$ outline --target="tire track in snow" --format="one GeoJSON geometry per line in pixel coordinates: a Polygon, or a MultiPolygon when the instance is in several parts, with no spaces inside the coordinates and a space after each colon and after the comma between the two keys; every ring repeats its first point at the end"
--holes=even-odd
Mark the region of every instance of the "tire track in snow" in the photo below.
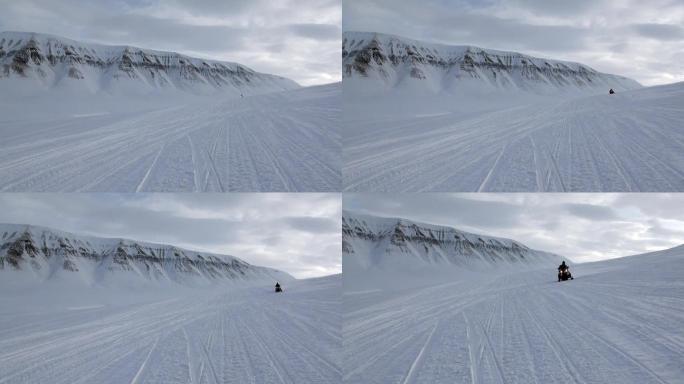
{"type": "Polygon", "coordinates": [[[158,337],[155,341],[150,349],[150,350],[140,367],[136,374],[131,381],[130,384],[138,384],[140,379],[142,375],[145,371],[148,361],[149,361],[152,354],[155,350],[160,339],[160,337],[158,337]]]}
{"type": "Polygon", "coordinates": [[[507,142],[502,148],[494,163],[485,177],[480,185],[477,190],[477,192],[483,192],[493,173],[497,166],[505,151],[508,144],[507,142]]]}
{"type": "Polygon", "coordinates": [[[549,333],[541,324],[537,318],[525,307],[525,311],[536,327],[541,333],[551,348],[554,354],[566,371],[573,379],[574,383],[587,384],[581,377],[578,370],[574,365],[569,355],[553,338],[549,333]]]}
{"type": "Polygon", "coordinates": [[[425,351],[429,346],[432,340],[432,338],[440,322],[437,322],[433,327],[428,336],[425,342],[412,364],[406,376],[402,382],[402,384],[407,384],[412,383],[415,378],[415,373],[419,368],[423,361],[423,355],[425,351]]]}
{"type": "Polygon", "coordinates": [[[259,348],[262,352],[262,355],[268,359],[269,364],[278,378],[281,384],[287,384],[280,370],[277,365],[276,360],[272,354],[268,349],[261,338],[254,332],[248,324],[242,322],[244,328],[252,337],[257,343],[259,348]]]}
{"type": "Polygon", "coordinates": [[[466,341],[468,353],[471,382],[471,384],[479,384],[479,373],[478,375],[480,369],[479,364],[473,352],[473,341],[471,338],[471,328],[470,323],[464,312],[461,313],[463,317],[466,329],[466,341]]]}
{"type": "Polygon", "coordinates": [[[186,135],[190,145],[191,157],[193,172],[193,177],[194,185],[193,192],[199,192],[200,190],[200,183],[198,179],[198,170],[196,160],[196,152],[194,144],[191,138],[190,134],[186,135]]]}
{"type": "Polygon", "coordinates": [[[166,141],[161,147],[147,171],[142,179],[136,188],[135,192],[141,192],[142,189],[150,174],[152,170],[155,166],[158,160],[166,145],[166,141]]]}

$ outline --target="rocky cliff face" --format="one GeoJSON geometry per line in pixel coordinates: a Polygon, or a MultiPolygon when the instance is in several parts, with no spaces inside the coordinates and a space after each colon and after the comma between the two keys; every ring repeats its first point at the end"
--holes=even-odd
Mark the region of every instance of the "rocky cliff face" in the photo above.
{"type": "Polygon", "coordinates": [[[289,280],[293,278],[283,272],[269,268],[254,266],[232,256],[220,255],[191,251],[168,245],[153,244],[121,239],[107,239],[76,235],[45,228],[21,225],[0,225],[0,270],[15,271],[29,271],[46,280],[56,274],[88,275],[82,277],[90,281],[97,281],[110,275],[115,276],[121,274],[154,281],[172,281],[181,283],[191,281],[230,281],[289,280]]]}
{"type": "Polygon", "coordinates": [[[529,91],[555,89],[588,90],[599,87],[603,92],[609,88],[620,89],[632,89],[641,87],[636,81],[623,77],[598,72],[587,66],[576,63],[530,57],[519,53],[498,51],[469,46],[451,46],[427,43],[385,34],[358,32],[345,32],[343,42],[343,74],[345,78],[370,78],[381,81],[388,86],[396,86],[408,81],[422,81],[435,83],[442,90],[457,87],[465,82],[475,82],[488,87],[507,89],[521,89],[529,91]]]}
{"type": "Polygon", "coordinates": [[[87,83],[89,88],[96,91],[104,90],[108,91],[115,90],[124,82],[129,89],[133,87],[142,92],[157,89],[176,89],[188,92],[203,92],[214,91],[249,94],[294,89],[299,87],[296,83],[286,78],[256,72],[240,64],[191,58],[177,53],[156,51],[126,46],[108,46],[83,43],[54,36],[33,33],[3,32],[0,36],[0,79],[12,77],[33,80],[51,88],[72,81],[87,83]]]}
{"type": "Polygon", "coordinates": [[[383,218],[346,212],[343,216],[343,254],[349,258],[358,258],[360,263],[366,266],[390,265],[396,261],[435,264],[447,264],[459,266],[510,265],[534,265],[555,264],[560,262],[560,256],[531,249],[520,243],[512,240],[473,234],[452,228],[422,223],[418,223],[403,219],[383,218]]]}

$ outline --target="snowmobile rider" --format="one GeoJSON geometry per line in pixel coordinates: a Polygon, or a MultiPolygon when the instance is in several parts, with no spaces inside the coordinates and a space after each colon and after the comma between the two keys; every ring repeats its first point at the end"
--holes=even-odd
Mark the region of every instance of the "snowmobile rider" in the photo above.
{"type": "Polygon", "coordinates": [[[281,286],[280,286],[279,282],[276,282],[275,288],[275,292],[282,292],[281,286]]]}
{"type": "Polygon", "coordinates": [[[572,280],[573,278],[569,270],[569,268],[565,263],[563,260],[561,264],[558,268],[558,281],[571,279],[572,280]]]}
{"type": "Polygon", "coordinates": [[[612,88],[609,90],[609,94],[611,94],[611,95],[615,93],[615,92],[612,88]]]}
{"type": "Polygon", "coordinates": [[[558,267],[558,271],[560,272],[564,272],[564,271],[568,270],[569,267],[566,265],[565,261],[562,261],[561,265],[558,267]]]}

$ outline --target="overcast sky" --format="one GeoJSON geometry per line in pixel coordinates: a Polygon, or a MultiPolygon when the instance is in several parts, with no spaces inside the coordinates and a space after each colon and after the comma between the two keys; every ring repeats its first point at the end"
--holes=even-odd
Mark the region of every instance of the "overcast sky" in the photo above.
{"type": "Polygon", "coordinates": [[[75,233],[107,237],[118,237],[174,245],[188,249],[233,255],[255,265],[272,267],[283,270],[299,278],[304,278],[341,273],[341,200],[339,194],[209,194],[16,194],[2,193],[0,197],[0,223],[7,223],[40,225],[75,233]]]}
{"type": "Polygon", "coordinates": [[[305,85],[328,83],[341,80],[341,0],[0,0],[0,31],[24,31],[48,33],[74,39],[107,44],[122,44],[151,49],[174,51],[204,58],[238,62],[258,71],[285,76],[305,85]]]}
{"type": "Polygon", "coordinates": [[[516,240],[532,248],[555,253],[565,256],[576,262],[594,261],[637,254],[669,248],[684,244],[684,194],[524,194],[446,194],[429,193],[400,195],[382,194],[344,194],[344,209],[359,212],[389,217],[397,217],[453,227],[478,234],[502,237],[516,240]]]}
{"type": "Polygon", "coordinates": [[[646,85],[652,85],[684,81],[684,1],[680,0],[424,0],[344,0],[343,29],[396,34],[416,39],[455,45],[474,45],[486,48],[516,51],[542,57],[582,62],[600,71],[628,76],[646,85]]]}

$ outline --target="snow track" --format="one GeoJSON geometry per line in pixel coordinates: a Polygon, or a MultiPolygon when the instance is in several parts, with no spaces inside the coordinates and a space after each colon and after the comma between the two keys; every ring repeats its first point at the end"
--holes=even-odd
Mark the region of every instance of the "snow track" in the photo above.
{"type": "Polygon", "coordinates": [[[681,362],[684,357],[684,285],[681,281],[683,249],[669,255],[648,257],[643,256],[576,266],[573,271],[576,277],[573,281],[557,283],[553,270],[535,270],[512,275],[498,273],[488,278],[479,275],[474,278],[402,292],[369,291],[365,293],[344,292],[344,380],[349,383],[602,383],[681,383],[684,372],[681,362]]]}
{"type": "Polygon", "coordinates": [[[379,118],[374,111],[344,113],[345,126],[353,127],[344,132],[344,189],[351,191],[419,192],[424,191],[468,191],[495,192],[537,191],[615,192],[622,191],[684,191],[684,82],[672,85],[648,88],[616,94],[584,97],[569,100],[537,102],[533,105],[465,116],[456,113],[430,116],[379,118]]]}
{"type": "Polygon", "coordinates": [[[340,134],[341,90],[338,84],[227,101],[213,101],[131,114],[100,115],[75,118],[59,117],[3,116],[0,121],[0,191],[95,191],[118,192],[188,191],[339,191],[341,187],[341,143],[340,134]]]}
{"type": "Polygon", "coordinates": [[[173,299],[116,308],[108,307],[75,311],[54,311],[0,308],[0,383],[173,383],[332,383],[341,381],[340,361],[341,333],[340,299],[341,281],[340,276],[299,282],[288,285],[284,294],[273,294],[271,287],[257,288],[204,295],[194,294],[173,299]]]}

